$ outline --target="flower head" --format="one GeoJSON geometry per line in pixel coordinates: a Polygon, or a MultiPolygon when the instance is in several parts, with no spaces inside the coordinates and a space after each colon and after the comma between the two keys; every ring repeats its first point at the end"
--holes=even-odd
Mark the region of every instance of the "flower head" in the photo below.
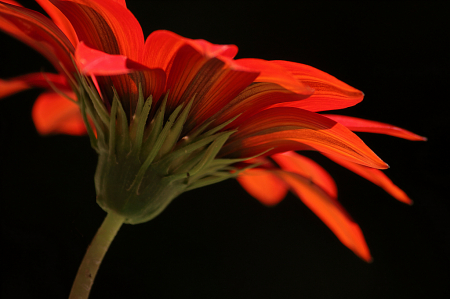
{"type": "Polygon", "coordinates": [[[0,81],[0,97],[31,87],[46,87],[50,90],[38,97],[33,110],[33,118],[38,131],[43,134],[60,133],[79,135],[88,133],[93,147],[100,156],[95,179],[98,201],[104,210],[122,215],[128,223],[146,222],[156,216],[177,196],[183,192],[235,177],[249,193],[266,205],[276,205],[290,189],[332,230],[341,241],[363,259],[371,259],[361,230],[337,201],[336,185],[328,173],[313,161],[294,152],[305,150],[317,151],[380,186],[402,202],[410,203],[410,199],[379,170],[389,167],[351,131],[382,133],[413,140],[425,139],[403,129],[386,124],[344,116],[321,114],[317,112],[341,109],[357,104],[363,99],[363,93],[326,73],[307,65],[285,61],[267,61],[259,59],[234,59],[238,49],[233,45],[216,45],[203,40],[192,40],[164,30],[155,31],[145,40],[140,26],[123,1],[89,0],[38,0],[52,19],[20,6],[14,1],[0,2],[0,28],[39,51],[54,65],[59,74],[34,74],[0,81]]]}

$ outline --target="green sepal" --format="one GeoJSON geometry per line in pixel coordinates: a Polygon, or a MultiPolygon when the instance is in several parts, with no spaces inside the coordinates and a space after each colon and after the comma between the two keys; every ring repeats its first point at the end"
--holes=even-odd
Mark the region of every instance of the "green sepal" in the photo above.
{"type": "Polygon", "coordinates": [[[137,112],[134,118],[129,130],[133,132],[129,134],[134,137],[134,141],[132,151],[134,154],[139,155],[142,147],[143,137],[144,139],[144,133],[149,113],[151,109],[152,101],[152,96],[149,96],[142,108],[142,111],[138,114],[137,112]]]}
{"type": "Polygon", "coordinates": [[[88,120],[87,113],[86,100],[83,96],[81,90],[78,94],[77,92],[78,103],[83,120],[85,124],[90,141],[91,147],[98,153],[99,153],[98,142],[90,123],[88,120]]]}
{"type": "Polygon", "coordinates": [[[97,115],[102,121],[105,125],[109,125],[109,116],[108,111],[107,111],[101,98],[92,82],[88,82],[84,76],[80,76],[80,82],[83,89],[88,95],[91,100],[92,103],[94,108],[97,115]]]}
{"type": "Polygon", "coordinates": [[[173,172],[169,170],[176,168],[178,166],[174,164],[180,165],[187,160],[191,160],[194,158],[190,154],[197,150],[202,149],[207,145],[212,142],[219,137],[227,132],[223,132],[212,136],[206,137],[196,142],[189,144],[174,151],[168,154],[159,161],[157,163],[159,168],[168,169],[168,174],[173,172]]]}
{"type": "Polygon", "coordinates": [[[165,110],[168,98],[167,92],[166,94],[156,114],[156,115],[150,123],[149,127],[146,133],[145,140],[142,147],[141,153],[141,157],[145,157],[142,159],[145,160],[152,150],[155,143],[163,128],[164,119],[165,115],[165,110]]]}
{"type": "Polygon", "coordinates": [[[111,157],[115,157],[116,155],[116,118],[118,107],[118,101],[115,96],[113,99],[113,103],[111,108],[110,117],[109,122],[110,120],[109,129],[110,134],[109,137],[109,156],[111,157]]]}
{"type": "Polygon", "coordinates": [[[202,158],[188,173],[189,176],[192,177],[200,173],[201,170],[207,167],[211,163],[218,153],[230,135],[234,133],[232,130],[231,132],[227,132],[223,134],[214,140],[210,146],[206,149],[204,154],[202,158]]]}
{"type": "Polygon", "coordinates": [[[136,224],[148,221],[155,217],[176,197],[186,191],[236,177],[243,169],[234,168],[233,164],[249,159],[229,159],[217,158],[218,153],[230,137],[235,131],[223,131],[235,118],[214,128],[210,128],[212,121],[201,125],[187,136],[181,136],[184,125],[188,118],[194,99],[179,105],[166,117],[168,92],[160,103],[154,103],[151,95],[145,101],[142,88],[139,84],[139,93],[134,114],[128,119],[116,90],[113,88],[113,95],[110,112],[106,109],[103,101],[92,82],[87,78],[79,75],[79,102],[92,144],[99,154],[98,164],[95,176],[95,183],[98,203],[106,212],[113,212],[124,217],[126,223],[136,224]],[[90,127],[89,117],[95,126],[96,132],[90,127]]]}
{"type": "Polygon", "coordinates": [[[153,145],[151,150],[138,173],[137,177],[137,181],[139,178],[146,170],[157,156],[169,133],[169,132],[182,108],[182,106],[178,106],[170,116],[167,121],[157,138],[154,144],[153,145]]]}
{"type": "Polygon", "coordinates": [[[204,136],[209,136],[216,133],[217,132],[221,130],[227,126],[227,125],[231,123],[241,115],[240,113],[239,115],[238,115],[222,124],[218,126],[213,128],[206,132],[201,135],[204,136]]]}
{"type": "Polygon", "coordinates": [[[116,132],[116,153],[118,157],[122,157],[128,155],[131,149],[131,142],[127,117],[126,113],[122,105],[117,93],[115,89],[113,89],[114,93],[113,102],[117,102],[117,124],[115,134],[116,132]]]}
{"type": "Polygon", "coordinates": [[[144,99],[142,87],[141,83],[139,83],[138,94],[138,100],[135,111],[135,116],[137,117],[141,115],[142,109],[144,105],[144,99]]]}
{"type": "MultiPolygon", "coordinates": [[[[194,97],[191,100],[183,110],[183,111],[179,117],[177,118],[176,122],[170,130],[170,131],[165,141],[160,150],[159,154],[160,158],[172,150],[177,142],[181,134],[182,130],[194,101],[194,97]]],[[[179,106],[182,107],[182,105],[179,106]]]]}

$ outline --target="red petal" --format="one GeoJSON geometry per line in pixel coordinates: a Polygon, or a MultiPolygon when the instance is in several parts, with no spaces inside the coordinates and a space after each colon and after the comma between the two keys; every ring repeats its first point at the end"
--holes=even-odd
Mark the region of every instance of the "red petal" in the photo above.
{"type": "Polygon", "coordinates": [[[368,132],[373,133],[384,134],[406,139],[416,141],[426,141],[427,137],[423,137],[411,132],[401,128],[388,124],[380,122],[353,117],[340,115],[326,114],[321,114],[345,126],[351,130],[357,132],[368,132]]]}
{"type": "Polygon", "coordinates": [[[364,94],[360,91],[352,87],[332,76],[324,72],[310,66],[298,63],[286,61],[271,61],[275,64],[282,67],[298,80],[309,86],[315,90],[314,94],[305,101],[284,103],[275,105],[279,107],[296,107],[315,112],[320,111],[342,109],[356,104],[362,101],[364,94]]]}
{"type": "Polygon", "coordinates": [[[44,9],[54,22],[68,38],[71,42],[73,46],[77,46],[78,40],[75,31],[69,21],[60,10],[55,7],[49,0],[36,0],[43,9],[44,9]]]}
{"type": "Polygon", "coordinates": [[[169,69],[166,72],[168,75],[167,79],[166,90],[170,90],[169,96],[169,100],[167,108],[169,112],[187,99],[183,95],[190,84],[203,65],[206,63],[207,59],[189,45],[185,45],[178,50],[169,69]]]}
{"type": "Polygon", "coordinates": [[[279,178],[270,171],[262,169],[249,169],[240,174],[237,178],[237,180],[246,191],[255,198],[265,205],[269,206],[273,206],[279,203],[287,195],[288,187],[284,181],[279,178]]]}
{"type": "MultiPolygon", "coordinates": [[[[229,65],[217,58],[211,58],[202,66],[192,79],[181,98],[181,101],[190,99],[195,96],[195,101],[192,107],[190,115],[185,125],[185,132],[187,132],[208,119],[220,111],[244,89],[253,82],[258,75],[258,73],[233,68],[233,64],[229,65]]],[[[189,75],[183,74],[189,78],[189,75]]]]}
{"type": "Polygon", "coordinates": [[[231,59],[237,52],[237,47],[233,45],[215,45],[203,40],[194,40],[182,37],[170,31],[159,30],[152,33],[146,41],[144,52],[144,64],[152,68],[161,68],[166,72],[167,76],[166,90],[170,90],[167,109],[170,111],[183,102],[191,100],[195,94],[195,100],[185,130],[193,127],[198,123],[208,118],[224,107],[223,106],[236,97],[239,92],[252,82],[256,75],[252,71],[235,64],[231,59]]]}
{"type": "Polygon", "coordinates": [[[111,0],[121,5],[126,8],[127,7],[126,4],[126,0],[111,0]]]}
{"type": "Polygon", "coordinates": [[[280,152],[300,150],[315,150],[326,153],[331,153],[336,154],[350,161],[375,168],[387,168],[388,166],[353,133],[345,127],[332,120],[315,113],[300,109],[283,107],[285,108],[274,108],[265,110],[249,118],[238,128],[238,132],[230,136],[230,139],[220,152],[220,156],[241,157],[249,157],[271,149],[266,155],[274,154],[280,152]]]}
{"type": "Polygon", "coordinates": [[[21,4],[16,1],[12,0],[2,0],[2,2],[13,5],[21,7],[23,7],[21,4]]]}
{"type": "Polygon", "coordinates": [[[195,95],[195,100],[191,113],[190,120],[185,128],[191,128],[221,109],[241,91],[251,83],[258,74],[236,65],[232,61],[225,57],[209,57],[189,44],[181,46],[174,55],[173,59],[166,71],[168,75],[166,89],[170,91],[167,109],[170,111],[183,102],[188,101],[195,95]],[[193,117],[197,114],[198,118],[193,117]]]}
{"type": "Polygon", "coordinates": [[[307,179],[297,174],[283,171],[273,171],[290,186],[292,190],[302,201],[306,206],[310,209],[327,225],[343,244],[353,251],[359,257],[368,262],[372,260],[369,250],[361,230],[340,204],[320,188],[313,184],[307,179]]]}
{"type": "Polygon", "coordinates": [[[272,105],[289,101],[299,101],[308,98],[308,95],[297,94],[277,84],[264,82],[254,83],[246,88],[230,102],[214,117],[216,120],[211,126],[217,126],[240,114],[239,118],[233,121],[233,126],[237,126],[243,122],[249,117],[272,105]]]}
{"type": "Polygon", "coordinates": [[[342,159],[336,156],[327,154],[326,156],[337,163],[346,168],[377,185],[382,188],[391,195],[398,200],[407,204],[412,204],[412,200],[407,196],[405,192],[395,185],[384,173],[379,170],[359,165],[342,159]]]}
{"type": "Polygon", "coordinates": [[[158,99],[162,94],[165,84],[165,73],[160,69],[150,69],[143,65],[133,61],[122,55],[112,55],[87,47],[84,42],[80,42],[75,53],[75,57],[78,67],[82,73],[89,75],[102,76],[109,76],[96,78],[101,90],[100,94],[106,94],[110,100],[113,96],[112,86],[114,86],[124,106],[124,108],[131,117],[134,113],[138,95],[138,84],[135,82],[140,82],[143,90],[143,94],[145,98],[150,95],[158,99]],[[131,73],[135,73],[124,76],[110,76],[113,75],[131,73]]]}
{"type": "Polygon", "coordinates": [[[60,65],[62,63],[69,72],[75,70],[71,59],[71,55],[74,51],[72,44],[63,33],[51,20],[39,13],[25,8],[7,4],[0,3],[0,29],[20,40],[39,52],[51,62],[55,68],[62,72],[64,72],[60,65]]]}
{"type": "Polygon", "coordinates": [[[104,52],[110,54],[124,55],[132,60],[141,62],[144,40],[142,30],[139,23],[130,11],[122,5],[114,1],[104,0],[89,1],[87,0],[51,0],[52,3],[61,10],[64,15],[68,18],[76,32],[79,40],[85,42],[87,46],[104,52]]]}
{"type": "Polygon", "coordinates": [[[286,153],[277,154],[270,157],[283,169],[283,170],[301,175],[303,177],[308,179],[323,190],[332,198],[337,199],[337,188],[335,183],[332,177],[319,165],[315,162],[310,159],[300,155],[294,152],[284,152],[286,153]]]}
{"type": "Polygon", "coordinates": [[[224,57],[229,58],[231,59],[235,57],[238,51],[238,49],[236,45],[221,45],[213,44],[203,39],[191,40],[188,39],[189,44],[190,44],[200,50],[202,54],[208,57],[224,57]]]}
{"type": "Polygon", "coordinates": [[[25,75],[5,80],[0,79],[0,99],[24,90],[34,87],[40,87],[50,89],[53,87],[49,83],[49,81],[52,85],[61,90],[70,90],[70,88],[67,84],[66,78],[64,76],[50,73],[33,73],[25,75]]]}
{"type": "Polygon", "coordinates": [[[135,112],[139,91],[139,83],[141,83],[144,99],[151,95],[152,95],[154,99],[159,99],[164,91],[165,81],[165,73],[160,69],[153,69],[146,71],[138,71],[124,75],[108,76],[100,76],[96,77],[102,92],[106,99],[113,99],[113,92],[112,87],[114,86],[122,103],[124,109],[131,119],[135,112]]]}
{"type": "Polygon", "coordinates": [[[236,54],[238,50],[235,45],[216,45],[203,40],[194,40],[186,38],[166,30],[158,30],[151,33],[145,42],[144,52],[144,56],[143,58],[144,64],[152,68],[160,68],[164,70],[167,70],[176,53],[179,51],[182,46],[189,45],[203,56],[210,58],[214,57],[225,58],[233,58],[236,54]]]}
{"type": "MultiPolygon", "coordinates": [[[[32,110],[32,117],[38,132],[43,135],[52,134],[86,135],[86,128],[83,121],[78,105],[53,92],[48,92],[40,95],[37,99],[32,110]]],[[[75,99],[75,94],[69,91],[67,95],[75,99]]]]}
{"type": "Polygon", "coordinates": [[[186,43],[184,38],[172,32],[164,30],[157,30],[150,34],[145,42],[144,51],[143,63],[151,68],[160,68],[166,71],[175,54],[179,49],[182,46],[186,43]]]}
{"type": "Polygon", "coordinates": [[[236,63],[241,66],[247,68],[260,72],[260,74],[255,80],[255,82],[263,82],[274,83],[279,85],[285,88],[298,94],[306,95],[310,95],[315,91],[309,87],[298,80],[287,71],[283,68],[269,61],[258,59],[248,58],[250,59],[240,59],[236,60],[236,63]]]}
{"type": "Polygon", "coordinates": [[[84,42],[80,42],[77,47],[75,53],[75,57],[78,67],[83,74],[90,75],[100,75],[104,76],[113,75],[124,74],[140,70],[150,70],[150,69],[138,63],[133,61],[122,55],[111,55],[101,51],[93,49],[85,45],[84,42]]]}

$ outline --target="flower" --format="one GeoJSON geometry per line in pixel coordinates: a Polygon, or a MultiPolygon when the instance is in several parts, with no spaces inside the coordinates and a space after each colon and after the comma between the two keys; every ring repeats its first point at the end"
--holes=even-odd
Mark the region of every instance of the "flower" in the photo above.
{"type": "Polygon", "coordinates": [[[238,48],[233,45],[216,45],[203,40],[191,40],[163,30],[155,31],[145,40],[138,22],[126,7],[125,1],[89,0],[38,0],[51,19],[20,6],[14,1],[0,2],[0,28],[36,49],[52,63],[59,74],[38,73],[0,81],[0,97],[32,87],[43,87],[49,89],[37,99],[33,109],[33,119],[39,132],[43,134],[60,133],[76,135],[89,134],[92,146],[100,155],[95,179],[98,202],[104,210],[124,216],[128,223],[146,222],[156,216],[177,196],[183,192],[234,177],[249,193],[266,205],[276,205],[290,189],[334,232],[341,242],[363,259],[369,261],[371,257],[361,230],[338,202],[335,183],[328,173],[313,161],[294,152],[305,150],[317,151],[383,188],[400,201],[411,203],[410,199],[379,170],[389,167],[351,131],[380,133],[413,140],[424,140],[424,138],[392,125],[345,116],[321,114],[317,112],[341,109],[358,104],[363,98],[362,92],[315,68],[294,62],[253,59],[234,59],[238,48]]]}

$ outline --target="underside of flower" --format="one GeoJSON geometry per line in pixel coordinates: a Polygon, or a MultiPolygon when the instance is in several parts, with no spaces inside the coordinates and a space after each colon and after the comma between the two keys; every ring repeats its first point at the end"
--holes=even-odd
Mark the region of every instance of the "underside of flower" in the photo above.
{"type": "Polygon", "coordinates": [[[106,109],[104,103],[89,78],[78,76],[79,87],[77,98],[87,126],[92,146],[100,154],[95,179],[98,203],[107,212],[113,212],[126,218],[125,222],[135,224],[149,221],[159,214],[174,198],[186,191],[236,177],[244,170],[257,166],[257,163],[240,169],[231,165],[248,159],[235,159],[217,158],[217,155],[229,137],[236,130],[221,130],[234,120],[232,119],[207,131],[210,121],[181,137],[182,131],[194,99],[186,103],[182,103],[169,114],[166,110],[168,95],[167,92],[156,111],[152,113],[152,95],[144,100],[141,86],[135,112],[129,120],[115,89],[110,112],[106,109]],[[88,120],[92,120],[94,129],[88,120]]]}

